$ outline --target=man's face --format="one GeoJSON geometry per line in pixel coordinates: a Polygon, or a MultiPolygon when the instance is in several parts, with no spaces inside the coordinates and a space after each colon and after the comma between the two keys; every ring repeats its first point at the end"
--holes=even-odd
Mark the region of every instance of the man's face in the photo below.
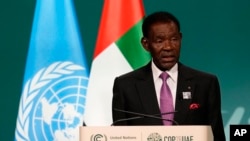
{"type": "Polygon", "coordinates": [[[148,33],[148,37],[146,38],[147,37],[142,38],[141,42],[144,48],[148,51],[149,51],[152,57],[155,64],[159,69],[164,71],[170,69],[178,62],[180,54],[181,42],[182,35],[179,31],[177,27],[174,23],[175,22],[169,22],[165,23],[157,23],[152,25],[149,32],[148,33]]]}

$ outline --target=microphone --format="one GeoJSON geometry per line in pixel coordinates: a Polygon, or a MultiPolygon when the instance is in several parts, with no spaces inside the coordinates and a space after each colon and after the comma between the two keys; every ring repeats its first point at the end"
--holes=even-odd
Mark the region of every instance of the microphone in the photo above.
{"type": "Polygon", "coordinates": [[[87,126],[84,120],[82,123],[82,126],[87,126]]]}
{"type": "Polygon", "coordinates": [[[134,112],[118,109],[114,108],[114,112],[115,111],[131,114],[136,115],[135,117],[127,118],[120,119],[115,121],[111,124],[111,126],[115,125],[115,124],[120,122],[125,121],[133,120],[143,118],[151,118],[156,119],[169,121],[175,124],[175,125],[179,125],[177,121],[168,119],[163,119],[165,118],[158,117],[159,115],[172,114],[176,113],[177,111],[163,113],[150,115],[141,113],[134,112]]]}
{"type": "Polygon", "coordinates": [[[135,116],[137,117],[125,118],[114,121],[111,125],[112,126],[116,124],[117,123],[124,121],[135,120],[136,119],[145,118],[141,116],[135,116]]]}

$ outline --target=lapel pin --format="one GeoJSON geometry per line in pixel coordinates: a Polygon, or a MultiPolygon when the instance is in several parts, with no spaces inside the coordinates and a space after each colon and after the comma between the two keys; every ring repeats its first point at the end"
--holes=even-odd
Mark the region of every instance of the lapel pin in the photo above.
{"type": "Polygon", "coordinates": [[[191,92],[182,92],[183,99],[191,99],[192,97],[191,96],[191,92]]]}

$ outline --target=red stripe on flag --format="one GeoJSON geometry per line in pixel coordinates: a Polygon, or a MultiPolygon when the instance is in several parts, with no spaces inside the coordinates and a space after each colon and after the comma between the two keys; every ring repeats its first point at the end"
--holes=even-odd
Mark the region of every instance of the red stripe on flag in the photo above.
{"type": "Polygon", "coordinates": [[[99,54],[113,42],[114,42],[122,36],[127,31],[138,22],[142,19],[144,15],[144,11],[143,4],[142,0],[105,0],[104,4],[103,9],[99,31],[97,39],[96,46],[94,54],[94,59],[99,54]]]}

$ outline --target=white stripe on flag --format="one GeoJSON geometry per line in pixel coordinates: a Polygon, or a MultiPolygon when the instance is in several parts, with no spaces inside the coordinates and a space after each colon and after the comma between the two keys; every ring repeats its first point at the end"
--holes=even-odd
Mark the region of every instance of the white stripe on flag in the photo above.
{"type": "Polygon", "coordinates": [[[110,125],[112,122],[112,106],[111,108],[112,103],[112,99],[113,91],[112,93],[113,84],[115,77],[125,73],[133,70],[132,68],[124,57],[114,42],[113,44],[112,44],[108,47],[100,54],[93,60],[90,74],[86,102],[85,112],[84,117],[85,121],[88,126],[93,126],[110,125]]]}

